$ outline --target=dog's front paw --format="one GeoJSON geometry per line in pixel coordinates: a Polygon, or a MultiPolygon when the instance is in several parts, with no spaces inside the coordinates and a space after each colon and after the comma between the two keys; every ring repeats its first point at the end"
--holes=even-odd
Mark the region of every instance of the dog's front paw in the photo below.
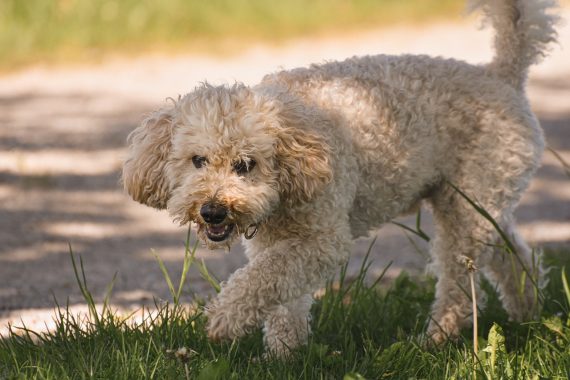
{"type": "Polygon", "coordinates": [[[232,325],[230,317],[226,311],[217,303],[214,302],[205,309],[205,313],[208,319],[208,322],[206,327],[207,329],[209,339],[214,341],[218,341],[226,339],[231,339],[236,338],[232,332],[232,325]]]}
{"type": "Polygon", "coordinates": [[[214,302],[206,308],[206,316],[208,317],[207,330],[209,339],[214,341],[231,340],[238,338],[244,335],[248,332],[248,327],[243,323],[238,311],[230,306],[218,302],[214,302]]]}

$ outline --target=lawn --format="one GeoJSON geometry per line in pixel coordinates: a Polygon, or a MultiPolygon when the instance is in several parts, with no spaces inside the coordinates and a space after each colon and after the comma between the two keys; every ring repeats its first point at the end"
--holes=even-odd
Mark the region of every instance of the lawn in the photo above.
{"type": "Polygon", "coordinates": [[[245,44],[257,41],[274,42],[298,36],[314,35],[331,32],[343,32],[401,22],[414,22],[441,17],[459,17],[464,6],[463,0],[297,0],[283,1],[253,0],[27,0],[1,0],[0,5],[0,69],[11,69],[40,61],[51,62],[83,60],[91,62],[111,53],[140,54],[156,50],[177,53],[200,51],[219,53],[236,51],[245,44]]]}
{"type": "MultiPolygon", "coordinates": [[[[77,379],[86,378],[109,379],[452,379],[568,379],[570,375],[570,291],[563,275],[563,268],[570,263],[570,251],[549,251],[544,258],[548,282],[541,292],[545,299],[540,318],[525,324],[509,322],[493,288],[487,283],[482,284],[487,297],[487,305],[479,310],[478,353],[473,355],[472,331],[465,331],[460,340],[438,349],[427,346],[422,335],[429,317],[429,310],[434,294],[434,280],[430,278],[412,278],[403,273],[387,288],[378,286],[380,278],[373,282],[365,276],[369,263],[365,259],[359,276],[349,281],[342,270],[336,281],[330,282],[324,294],[314,303],[311,322],[313,334],[308,345],[295,351],[288,360],[263,358],[261,331],[232,343],[210,343],[204,330],[206,321],[200,310],[204,302],[182,306],[176,303],[183,289],[164,272],[172,292],[174,303],[156,305],[156,309],[146,310],[142,321],[135,322],[127,316],[115,314],[108,309],[96,311],[93,307],[90,317],[75,317],[63,305],[58,308],[57,329],[48,333],[14,329],[13,335],[0,341],[0,378],[51,379],[77,379]]],[[[81,263],[74,259],[78,282],[88,304],[93,305],[93,300],[87,287],[81,263]]],[[[187,245],[181,284],[190,265],[200,265],[202,273],[216,286],[203,265],[195,262],[187,245]]]]}

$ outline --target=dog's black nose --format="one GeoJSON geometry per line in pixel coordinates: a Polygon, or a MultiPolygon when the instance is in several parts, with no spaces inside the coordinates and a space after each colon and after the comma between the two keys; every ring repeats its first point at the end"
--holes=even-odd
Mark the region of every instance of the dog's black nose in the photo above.
{"type": "Polygon", "coordinates": [[[228,213],[227,208],[219,204],[213,203],[207,203],[202,206],[200,210],[200,214],[206,223],[213,224],[218,224],[224,221],[228,213]]]}

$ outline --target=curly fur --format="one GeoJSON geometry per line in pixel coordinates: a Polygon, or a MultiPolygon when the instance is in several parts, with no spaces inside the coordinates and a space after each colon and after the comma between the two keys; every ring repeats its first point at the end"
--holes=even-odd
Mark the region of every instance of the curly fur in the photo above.
{"type": "Polygon", "coordinates": [[[554,24],[556,18],[547,14],[549,0],[483,0],[480,5],[496,29],[496,57],[489,65],[475,66],[463,62],[423,56],[367,56],[271,74],[255,87],[202,85],[174,102],[173,107],[155,112],[129,136],[130,151],[123,170],[124,187],[135,200],[156,208],[166,208],[179,223],[197,222],[200,236],[211,249],[231,244],[253,225],[259,231],[252,240],[243,239],[249,263],[231,276],[216,299],[207,308],[209,334],[212,339],[237,338],[263,325],[267,349],[281,356],[306,341],[309,334],[308,319],[312,293],[348,259],[352,240],[425,202],[433,207],[437,235],[432,244],[433,264],[438,280],[428,333],[436,343],[457,336],[470,319],[470,302],[464,290],[468,288],[468,275],[463,260],[470,257],[499,288],[504,305],[513,319],[527,319],[534,303],[529,280],[521,297],[516,281],[522,269],[492,246],[499,240],[495,228],[469,205],[450,184],[477,200],[512,237],[523,265],[531,266],[531,251],[515,230],[512,213],[538,165],[544,146],[542,131],[529,106],[523,89],[528,67],[544,54],[547,44],[555,39],[554,24]],[[210,201],[224,206],[228,211],[224,226],[235,226],[223,242],[210,240],[200,208],[210,201]],[[237,173],[235,162],[257,163],[246,173],[237,173]],[[205,167],[194,167],[193,156],[207,157],[205,167]]]}

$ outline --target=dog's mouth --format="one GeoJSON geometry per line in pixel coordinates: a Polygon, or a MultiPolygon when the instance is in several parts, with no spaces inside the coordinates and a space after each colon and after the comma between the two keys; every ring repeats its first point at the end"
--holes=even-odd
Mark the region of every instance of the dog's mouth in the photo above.
{"type": "Polygon", "coordinates": [[[210,224],[205,224],[205,233],[209,240],[216,242],[221,242],[227,239],[231,234],[235,227],[235,224],[216,224],[218,225],[210,224]]]}

